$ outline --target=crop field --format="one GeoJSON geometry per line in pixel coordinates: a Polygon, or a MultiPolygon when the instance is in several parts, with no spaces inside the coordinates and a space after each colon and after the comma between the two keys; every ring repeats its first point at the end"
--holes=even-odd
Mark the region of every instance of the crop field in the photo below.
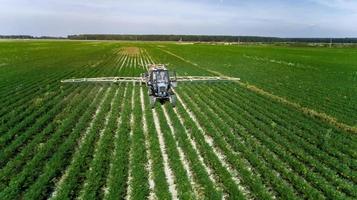
{"type": "Polygon", "coordinates": [[[138,199],[357,199],[357,48],[333,48],[248,45],[227,46],[223,45],[161,43],[74,41],[10,41],[0,41],[0,199],[138,199]],[[180,75],[199,75],[240,77],[240,82],[208,83],[181,83],[175,90],[178,100],[175,109],[168,103],[151,108],[145,85],[131,83],[99,84],[67,84],[59,81],[70,78],[118,76],[138,76],[147,70],[147,64],[163,63],[180,75]]]}

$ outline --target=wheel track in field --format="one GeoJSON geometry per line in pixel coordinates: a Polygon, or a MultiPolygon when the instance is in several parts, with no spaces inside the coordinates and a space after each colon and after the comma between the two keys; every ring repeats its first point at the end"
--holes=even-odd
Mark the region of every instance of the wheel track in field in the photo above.
{"type": "MultiPolygon", "coordinates": [[[[163,161],[163,168],[165,176],[166,181],[168,186],[168,189],[172,199],[178,199],[178,193],[177,186],[175,182],[176,179],[173,171],[170,166],[169,159],[167,154],[167,150],[165,144],[165,140],[162,132],[158,114],[155,110],[151,110],[154,126],[156,130],[158,140],[161,154],[163,161]]],[[[145,68],[148,69],[147,63],[148,64],[154,64],[155,62],[147,52],[148,51],[144,50],[145,54],[144,59],[145,57],[145,68]]],[[[149,198],[154,198],[156,200],[157,196],[154,192],[154,197],[150,194],[149,198]]],[[[154,186],[155,186],[154,180],[153,182],[154,186]]],[[[149,137],[146,138],[149,139],[149,137]]],[[[148,146],[149,147],[150,143],[148,146]]]]}
{"type": "Polygon", "coordinates": [[[226,168],[230,174],[232,179],[246,198],[251,197],[250,191],[241,184],[241,178],[239,177],[239,173],[229,164],[228,164],[226,160],[227,160],[226,155],[218,148],[216,144],[214,144],[214,139],[210,137],[202,127],[197,119],[195,115],[187,106],[178,94],[179,93],[175,92],[176,94],[177,99],[183,107],[195,124],[198,129],[202,134],[204,137],[205,141],[212,149],[214,153],[218,158],[222,166],[226,168]]]}
{"type": "Polygon", "coordinates": [[[148,178],[149,186],[149,190],[150,190],[148,199],[151,200],[157,199],[157,197],[154,191],[155,189],[155,183],[153,177],[153,171],[152,156],[150,152],[150,148],[148,132],[148,128],[146,118],[146,113],[145,115],[146,110],[144,100],[143,88],[141,86],[140,90],[140,94],[142,114],[142,118],[143,128],[145,139],[145,147],[147,155],[148,162],[147,164],[148,178]]]}
{"type": "Polygon", "coordinates": [[[188,131],[186,126],[185,126],[183,117],[180,115],[176,108],[172,109],[179,120],[182,127],[183,127],[186,134],[192,147],[195,151],[197,154],[199,159],[198,160],[204,168],[207,173],[209,176],[210,181],[212,181],[214,185],[218,186],[216,178],[214,176],[213,171],[210,167],[206,165],[199,149],[198,148],[196,143],[192,138],[188,131]]]}
{"type": "MultiPolygon", "coordinates": [[[[144,97],[143,87],[140,87],[140,98],[142,113],[142,117],[143,129],[145,140],[145,147],[147,156],[147,160],[146,169],[148,172],[149,193],[148,200],[153,200],[158,198],[156,193],[155,192],[155,185],[153,169],[153,158],[151,152],[150,136],[148,135],[149,133],[147,120],[146,115],[147,110],[146,107],[144,97]]],[[[147,53],[145,49],[141,49],[142,51],[141,57],[142,59],[143,68],[147,70],[148,70],[148,66],[147,66],[150,62],[148,58],[147,53]]]]}
{"type": "Polygon", "coordinates": [[[175,183],[175,179],[174,174],[172,170],[169,165],[168,157],[167,152],[165,145],[163,134],[160,125],[158,115],[155,109],[153,109],[152,112],[155,126],[159,141],[161,154],[162,154],[163,160],[164,170],[166,178],[168,184],[172,199],[176,200],[178,199],[178,195],[177,188],[175,183]]]}
{"type": "MultiPolygon", "coordinates": [[[[131,97],[131,108],[130,121],[130,125],[131,129],[129,133],[130,138],[129,141],[131,141],[129,153],[129,161],[128,166],[131,166],[133,158],[132,159],[133,151],[132,147],[133,141],[132,142],[133,135],[134,125],[134,110],[135,104],[134,106],[135,87],[135,82],[133,82],[133,87],[131,97]]],[[[131,167],[129,167],[128,171],[127,190],[127,194],[126,199],[131,199],[132,193],[131,183],[133,178],[132,171],[131,167]]]]}
{"type": "MultiPolygon", "coordinates": [[[[313,143],[311,143],[304,138],[301,138],[301,136],[297,136],[299,137],[294,137],[296,141],[301,141],[303,145],[301,148],[305,150],[305,155],[309,155],[309,157],[314,157],[319,158],[313,162],[314,164],[303,159],[302,163],[308,163],[313,167],[316,165],[323,164],[327,166],[327,168],[323,170],[329,170],[328,175],[325,175],[326,178],[330,178],[331,174],[331,173],[335,173],[339,171],[339,169],[333,167],[337,165],[336,164],[332,164],[327,162],[319,156],[322,156],[320,155],[326,156],[327,160],[332,160],[335,162],[333,163],[338,163],[338,159],[339,159],[323,150],[319,149],[316,148],[313,143]],[[314,149],[310,152],[309,149],[314,149]]],[[[274,110],[273,108],[267,108],[272,110],[268,113],[272,114],[266,117],[271,118],[281,118],[283,119],[287,117],[283,115],[278,115],[274,110]]],[[[293,131],[290,129],[285,129],[284,125],[282,132],[288,132],[293,131]]],[[[219,89],[229,98],[229,94],[221,88],[219,89]]],[[[337,179],[341,178],[345,180],[346,182],[346,177],[341,176],[343,177],[336,177],[332,179],[337,179]]],[[[350,158],[342,158],[345,159],[352,159],[350,158]]]]}
{"type": "Polygon", "coordinates": [[[174,127],[165,107],[164,105],[163,108],[163,112],[166,120],[171,132],[171,134],[176,142],[176,147],[179,153],[180,160],[185,170],[186,174],[186,176],[188,176],[189,181],[193,188],[194,194],[196,198],[199,197],[198,192],[199,188],[193,177],[193,174],[190,167],[187,159],[182,149],[179,145],[177,141],[176,134],[174,127]]]}
{"type": "MultiPolygon", "coordinates": [[[[310,180],[310,181],[307,180],[305,176],[301,178],[305,179],[306,179],[306,180],[309,184],[313,182],[313,181],[310,180]]],[[[296,173],[297,172],[293,170],[289,167],[286,168],[288,168],[290,172],[296,173]]],[[[291,165],[288,161],[286,164],[287,166],[291,165]]],[[[278,141],[275,141],[277,145],[280,145],[278,141]]],[[[289,151],[289,147],[285,147],[288,148],[285,150],[289,151]]],[[[305,164],[304,160],[303,162],[299,164],[303,165],[304,162],[305,164]]],[[[298,159],[299,161],[299,156],[295,159],[298,159]]],[[[261,140],[264,142],[266,139],[261,140]]],[[[286,157],[287,156],[282,156],[284,157],[280,157],[282,158],[286,157]]],[[[285,143],[287,142],[283,143],[283,144],[287,144],[285,143]]],[[[279,150],[280,152],[280,148],[278,148],[279,150]]],[[[277,156],[279,157],[278,155],[274,155],[277,156]]],[[[261,143],[259,142],[258,142],[259,144],[261,143]]],[[[240,112],[242,112],[241,110],[240,112]]],[[[253,114],[252,116],[254,116],[253,114]]],[[[269,149],[268,151],[270,151],[269,149]]],[[[293,167],[292,165],[291,167],[293,167]]]]}
{"type": "Polygon", "coordinates": [[[118,57],[114,60],[114,64],[118,66],[115,67],[115,75],[119,74],[121,64],[122,64],[124,57],[124,55],[119,54],[119,56],[116,56],[118,57]]]}
{"type": "MultiPolygon", "coordinates": [[[[309,133],[313,134],[313,132],[318,132],[325,131],[322,129],[322,125],[326,125],[325,123],[321,121],[317,121],[315,125],[311,128],[311,127],[305,125],[306,121],[307,121],[304,115],[301,112],[301,116],[296,120],[299,120],[299,124],[297,125],[299,129],[308,129],[309,133]]],[[[278,112],[277,113],[276,109],[272,108],[269,107],[268,109],[270,113],[278,116],[282,116],[278,118],[284,119],[283,118],[292,114],[288,112],[294,108],[288,107],[278,112]]],[[[341,147],[339,148],[341,149],[336,149],[336,147],[334,147],[334,151],[338,151],[341,155],[337,156],[332,153],[331,154],[331,149],[324,149],[324,151],[328,151],[328,154],[333,157],[342,159],[346,159],[344,156],[351,156],[347,158],[348,159],[354,158],[351,155],[345,152],[344,152],[340,150],[347,147],[345,146],[341,147]]],[[[266,103],[264,104],[274,103],[276,103],[258,94],[255,94],[261,99],[258,100],[266,103]]],[[[221,91],[228,97],[230,97],[229,90],[220,86],[219,89],[221,91]]],[[[302,139],[310,144],[314,144],[315,143],[310,140],[305,137],[307,136],[299,135],[302,139]]],[[[313,136],[313,140],[318,140],[317,136],[316,135],[311,135],[309,136],[313,136]]]]}
{"type": "Polygon", "coordinates": [[[128,56],[125,55],[123,59],[119,69],[118,72],[121,72],[122,70],[122,69],[128,60],[128,56]]]}
{"type": "MultiPolygon", "coordinates": [[[[210,146],[214,145],[213,146],[213,149],[220,158],[224,161],[223,166],[229,170],[229,171],[232,175],[232,179],[238,184],[239,188],[247,198],[251,198],[253,196],[251,191],[242,183],[243,181],[237,169],[235,169],[234,165],[227,162],[226,160],[228,160],[224,152],[218,146],[213,144],[214,139],[209,136],[208,137],[207,131],[202,128],[202,126],[200,126],[200,130],[211,143],[210,146]]],[[[242,160],[245,165],[244,168],[251,173],[253,173],[252,169],[254,168],[252,166],[249,162],[249,161],[244,158],[238,158],[242,160]]],[[[225,147],[227,148],[229,152],[231,152],[235,155],[241,152],[236,152],[228,142],[226,141],[225,136],[220,136],[222,137],[224,142],[225,142],[225,147]]],[[[203,112],[203,111],[199,109],[198,104],[192,100],[193,106],[201,112],[203,112]]],[[[190,116],[196,118],[195,123],[199,125],[199,122],[192,111],[189,112],[191,112],[190,116]]],[[[213,128],[217,131],[221,131],[215,125],[211,123],[213,128]]],[[[207,107],[208,111],[215,113],[212,109],[213,108],[207,107]]],[[[189,97],[189,96],[186,91],[181,95],[189,97]]],[[[275,195],[271,194],[271,195],[275,200],[275,195]]],[[[223,119],[221,122],[224,123],[223,119]]]]}
{"type": "MultiPolygon", "coordinates": [[[[290,106],[307,115],[313,117],[315,117],[339,129],[341,129],[347,132],[357,134],[357,127],[355,126],[351,126],[340,121],[336,118],[323,112],[319,112],[311,108],[306,107],[301,105],[298,103],[289,100],[283,97],[278,96],[271,93],[257,86],[245,82],[239,81],[234,81],[236,82],[241,86],[246,88],[256,93],[274,100],[280,103],[290,106]]],[[[200,66],[197,64],[174,53],[165,49],[160,48],[156,48],[179,59],[194,66],[211,73],[219,76],[229,78],[228,76],[224,74],[217,71],[208,69],[200,66]]]]}
{"type": "MultiPolygon", "coordinates": [[[[219,121],[219,123],[224,124],[228,122],[224,120],[226,120],[233,121],[230,115],[225,112],[221,107],[222,106],[213,105],[210,101],[207,106],[207,108],[211,113],[215,113],[215,115],[219,121]],[[223,112],[224,118],[222,115],[223,112]],[[217,114],[217,110],[219,114],[217,114]]],[[[232,146],[231,142],[228,138],[227,140],[227,135],[224,135],[223,138],[228,144],[230,149],[232,149],[231,151],[242,159],[243,163],[244,163],[250,172],[257,164],[258,163],[252,163],[249,159],[242,150],[238,150],[232,146]]],[[[244,138],[240,135],[234,134],[235,130],[231,125],[227,126],[229,130],[226,132],[231,132],[232,136],[234,139],[232,141],[237,140],[237,144],[241,146],[246,146],[252,144],[247,144],[245,140],[247,138],[244,138]]],[[[268,169],[277,177],[281,177],[281,173],[273,169],[268,169]]],[[[267,159],[259,155],[255,155],[258,157],[262,160],[264,160],[264,164],[267,165],[267,164],[265,160],[267,159]]],[[[194,92],[195,93],[199,92],[203,92],[201,87],[200,89],[202,90],[190,90],[190,92],[194,92]]],[[[258,176],[262,177],[262,173],[260,169],[259,168],[258,172],[254,172],[259,174],[258,176]]],[[[268,186],[266,187],[271,191],[277,192],[272,188],[268,186]]],[[[201,101],[203,101],[203,97],[196,97],[201,101]]],[[[293,171],[290,167],[286,167],[287,170],[292,171],[293,171]]],[[[253,151],[247,150],[245,151],[250,151],[254,155],[253,151]]],[[[288,182],[283,183],[288,185],[288,182]]],[[[221,131],[224,132],[223,128],[221,131]]],[[[188,95],[187,91],[186,94],[188,95]]],[[[285,179],[281,179],[284,180],[285,182],[285,179]]],[[[211,97],[214,98],[216,97],[211,97]]]]}
{"type": "MultiPolygon", "coordinates": [[[[247,155],[246,151],[238,150],[232,144],[232,138],[230,139],[226,134],[230,133],[235,140],[237,138],[238,143],[242,142],[241,146],[247,145],[249,144],[245,144],[245,140],[239,135],[234,134],[234,128],[229,126],[228,129],[222,129],[218,127],[224,126],[226,122],[225,121],[229,120],[230,116],[228,115],[224,116],[227,118],[221,118],[223,117],[216,113],[219,108],[219,112],[227,113],[221,109],[221,106],[212,107],[211,102],[207,103],[211,105],[202,105],[205,107],[201,109],[200,102],[204,104],[204,99],[199,95],[194,97],[194,99],[190,99],[191,101],[200,112],[204,112],[206,110],[211,113],[210,117],[214,117],[212,115],[220,122],[211,124],[217,132],[221,132],[223,141],[226,143],[225,146],[227,149],[235,155],[235,158],[242,160],[243,166],[251,173],[256,177],[262,177],[262,172],[254,167],[252,167],[258,165],[255,163],[250,161],[247,155]],[[224,134],[222,133],[227,132],[224,134]]],[[[199,93],[204,92],[190,88],[188,91],[182,91],[186,97],[186,101],[190,95],[190,93],[199,93]]],[[[276,191],[268,184],[264,184],[268,190],[273,199],[276,199],[276,191]]],[[[232,164],[230,165],[233,167],[237,167],[232,164]]],[[[238,177],[241,182],[242,178],[238,177]]],[[[262,181],[263,184],[266,181],[262,181]]]]}

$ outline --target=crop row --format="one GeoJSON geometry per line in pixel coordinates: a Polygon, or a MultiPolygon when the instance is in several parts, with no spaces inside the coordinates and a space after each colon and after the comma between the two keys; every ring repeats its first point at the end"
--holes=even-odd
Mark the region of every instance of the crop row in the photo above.
{"type": "MultiPolygon", "coordinates": [[[[49,109],[46,103],[52,103],[47,101],[51,99],[56,95],[58,95],[58,91],[62,91],[69,88],[66,85],[64,89],[60,86],[59,81],[65,77],[70,75],[71,73],[59,76],[58,74],[54,73],[56,75],[51,75],[43,80],[37,80],[34,88],[30,87],[26,88],[26,90],[24,94],[15,95],[15,97],[19,97],[19,99],[13,98],[13,95],[8,96],[9,100],[9,105],[4,105],[3,110],[4,112],[1,116],[1,121],[0,132],[6,132],[10,129],[16,129],[21,130],[21,128],[25,128],[27,124],[32,123],[31,119],[34,119],[38,116],[42,114],[49,109]],[[47,86],[38,88],[39,84],[47,86]],[[40,111],[37,110],[40,108],[40,111]]],[[[94,72],[87,74],[87,76],[91,76],[94,72]]],[[[78,72],[79,76],[83,73],[79,73],[78,72]]]]}
{"type": "MultiPolygon", "coordinates": [[[[31,115],[28,116],[1,136],[0,140],[3,147],[4,151],[1,152],[1,166],[5,165],[11,157],[16,156],[18,151],[19,153],[23,147],[31,148],[38,143],[41,143],[47,140],[49,133],[57,127],[58,123],[50,123],[50,122],[58,120],[59,116],[66,114],[67,109],[66,106],[66,102],[70,102],[74,96],[80,94],[85,87],[77,87],[73,92],[74,86],[70,87],[67,87],[61,92],[57,94],[52,99],[48,99],[43,106],[38,109],[33,111],[31,115]],[[28,142],[32,145],[27,145],[27,141],[33,139],[35,136],[35,140],[28,142]],[[37,132],[41,132],[41,129],[45,131],[41,134],[36,135],[37,132]],[[27,127],[31,124],[31,127],[27,127]]],[[[31,156],[26,154],[19,154],[22,158],[31,156]]],[[[23,159],[15,159],[19,161],[23,161],[23,159]]],[[[18,163],[16,168],[21,167],[18,163]]]]}
{"type": "MultiPolygon", "coordinates": [[[[2,168],[0,172],[1,186],[2,190],[0,195],[4,197],[18,197],[24,194],[28,197],[45,197],[47,194],[41,191],[51,191],[52,185],[49,181],[58,176],[70,160],[74,144],[77,142],[83,128],[86,127],[87,120],[91,117],[90,110],[83,112],[85,108],[89,105],[90,99],[94,95],[97,97],[103,94],[102,92],[95,94],[98,87],[92,87],[88,85],[76,86],[66,86],[58,92],[59,80],[68,75],[68,73],[64,75],[58,74],[43,80],[49,82],[47,83],[41,80],[39,84],[47,84],[39,91],[49,90],[42,99],[37,97],[40,93],[34,86],[32,94],[33,101],[27,102],[21,107],[17,106],[16,101],[13,101],[16,109],[6,116],[2,116],[1,120],[6,123],[4,127],[4,132],[6,127],[12,127],[1,136],[4,151],[1,152],[2,162],[2,168]],[[39,176],[41,170],[37,170],[36,173],[32,173],[35,166],[40,166],[44,163],[46,163],[43,176],[39,176]],[[31,103],[40,103],[34,106],[27,106],[31,103]],[[14,126],[12,125],[20,121],[18,125],[14,126]],[[34,109],[38,105],[40,109],[34,109]],[[29,128],[27,125],[34,124],[29,128]],[[14,113],[20,113],[16,116],[14,113]],[[39,102],[35,101],[39,98],[39,102]]],[[[88,74],[85,72],[76,72],[77,76],[85,75],[89,76],[101,73],[109,69],[113,71],[111,67],[100,70],[94,70],[88,74]]],[[[95,109],[92,105],[90,108],[95,109]]]]}
{"type": "Polygon", "coordinates": [[[132,98],[132,108],[133,106],[132,114],[133,116],[131,125],[132,129],[131,143],[130,152],[130,176],[131,178],[129,182],[128,188],[128,192],[127,197],[131,199],[144,199],[149,196],[149,192],[148,171],[146,170],[146,166],[148,161],[147,150],[145,146],[145,139],[144,124],[143,115],[145,110],[142,107],[144,102],[142,102],[141,95],[141,87],[134,86],[135,89],[132,98]]]}
{"type": "Polygon", "coordinates": [[[88,105],[87,109],[79,119],[77,123],[73,129],[72,129],[71,133],[58,149],[46,163],[43,169],[42,173],[25,193],[24,197],[30,199],[41,199],[46,198],[48,194],[50,194],[54,183],[51,180],[60,174],[66,165],[68,165],[69,161],[73,154],[73,148],[77,143],[78,139],[84,131],[92,117],[93,114],[100,100],[100,95],[103,95],[103,89],[94,97],[94,100],[88,105]]]}
{"type": "Polygon", "coordinates": [[[108,113],[110,109],[110,103],[114,95],[115,91],[114,87],[110,87],[112,88],[106,89],[105,95],[101,94],[101,99],[98,107],[94,108],[92,112],[94,111],[92,121],[88,123],[86,128],[84,132],[84,136],[80,138],[79,146],[75,150],[73,156],[70,156],[71,160],[70,164],[66,168],[55,190],[56,191],[54,195],[52,195],[54,199],[72,198],[76,197],[81,188],[86,169],[87,169],[92,157],[93,153],[95,149],[93,147],[96,143],[99,137],[99,133],[104,126],[105,118],[108,113]]]}
{"type": "MultiPolygon", "coordinates": [[[[195,137],[196,141],[200,141],[202,143],[203,149],[207,151],[207,157],[206,159],[212,162],[211,165],[216,166],[216,170],[219,177],[223,183],[224,188],[226,192],[230,198],[238,198],[243,199],[248,195],[247,191],[238,185],[242,183],[249,186],[250,190],[252,191],[249,195],[255,194],[257,198],[261,198],[268,199],[271,197],[264,187],[259,177],[255,176],[245,167],[243,162],[240,160],[239,156],[233,154],[233,152],[229,149],[227,144],[219,134],[218,128],[213,126],[210,122],[209,118],[197,109],[197,105],[182,96],[181,104],[184,101],[194,114],[193,114],[198,122],[202,127],[203,131],[191,132],[197,135],[191,134],[195,137]],[[232,170],[227,170],[233,166],[235,166],[240,173],[238,182],[233,179],[234,174],[232,174],[232,170]],[[220,160],[221,155],[218,154],[214,155],[214,151],[220,151],[225,155],[225,160],[229,162],[228,166],[220,160]],[[208,145],[208,140],[204,138],[208,135],[211,141],[212,145],[208,145]],[[217,160],[216,163],[211,161],[217,160]],[[199,134],[196,132],[202,132],[199,134]],[[206,143],[202,142],[206,140],[206,143]]],[[[186,116],[186,120],[190,118],[190,116],[186,116]]],[[[181,106],[179,106],[180,111],[181,106]]]]}
{"type": "MultiPolygon", "coordinates": [[[[313,145],[308,145],[311,149],[308,154],[312,154],[310,157],[301,150],[305,146],[295,147],[299,143],[306,145],[307,144],[300,140],[295,141],[296,144],[292,144],[287,140],[283,139],[287,136],[290,136],[290,140],[295,137],[291,134],[287,134],[283,137],[277,138],[278,134],[287,133],[284,127],[280,127],[280,124],[274,124],[278,120],[277,116],[271,115],[264,120],[271,120],[260,123],[260,120],[263,120],[261,111],[264,109],[266,115],[268,107],[263,108],[264,104],[246,96],[242,98],[237,99],[236,95],[222,93],[221,89],[213,88],[201,87],[200,91],[194,91],[189,93],[193,103],[197,102],[196,107],[203,107],[202,110],[196,110],[197,113],[201,112],[208,113],[208,110],[212,109],[210,118],[214,117],[218,119],[220,118],[227,122],[231,117],[230,127],[226,127],[226,130],[222,129],[221,133],[230,133],[235,134],[236,131],[241,134],[248,131],[266,137],[263,139],[257,140],[256,145],[261,144],[268,147],[267,151],[261,152],[271,152],[274,148],[276,155],[269,157],[281,157],[281,160],[289,165],[288,169],[296,171],[298,176],[294,176],[286,177],[285,180],[301,180],[300,183],[296,183],[290,184],[297,188],[301,185],[302,193],[306,192],[305,180],[312,183],[313,186],[319,188],[317,189],[310,187],[309,195],[316,194],[318,198],[317,190],[321,190],[325,196],[326,195],[331,198],[345,198],[345,195],[354,195],[355,188],[351,184],[351,180],[345,181],[337,176],[335,172],[325,167],[325,165],[319,163],[319,157],[313,152],[317,150],[313,145]],[[209,96],[214,101],[221,101],[222,105],[218,106],[213,103],[206,100],[209,96]],[[271,143],[271,138],[276,142],[275,145],[280,146],[283,144],[284,148],[276,149],[276,147],[272,148],[271,143]],[[274,129],[279,129],[278,132],[267,132],[269,126],[274,129]],[[309,167],[313,167],[315,172],[307,174],[309,167]],[[247,111],[254,112],[250,115],[255,117],[246,116],[247,111]],[[327,176],[321,177],[320,173],[327,176]],[[222,113],[219,115],[213,115],[216,113],[222,113]],[[283,154],[284,149],[288,152],[283,154]],[[268,136],[272,137],[269,139],[265,138],[268,136]],[[202,97],[197,97],[200,93],[202,97]],[[206,104],[211,106],[207,108],[206,104]],[[257,109],[259,110],[252,110],[252,108],[257,109]],[[335,185],[333,188],[330,184],[335,185]],[[298,179],[299,176],[304,177],[298,179]],[[325,182],[327,178],[329,182],[325,182]],[[244,113],[244,118],[241,117],[244,113]],[[275,122],[271,123],[273,119],[275,122]],[[284,132],[279,131],[280,129],[284,132]]],[[[225,127],[223,121],[217,120],[211,123],[217,122],[216,127],[225,127]]],[[[226,140],[228,141],[234,141],[234,135],[228,135],[226,140]]],[[[250,162],[260,159],[246,157],[250,162]]],[[[284,171],[276,171],[280,173],[279,177],[288,172],[284,171]]],[[[278,188],[276,193],[282,195],[283,189],[279,192],[278,188]]],[[[232,148],[238,142],[236,138],[236,142],[231,144],[232,148]]],[[[285,120],[292,121],[287,116],[285,116],[285,120]]],[[[266,175],[266,172],[261,172],[260,175],[266,175]]],[[[269,165],[274,165],[278,168],[277,164],[272,163],[269,165]]],[[[279,113],[278,106],[275,112],[279,113]]],[[[272,181],[278,179],[271,177],[272,181]]],[[[239,93],[245,94],[243,90],[239,93]]],[[[248,147],[252,145],[244,144],[248,147]]],[[[250,165],[257,166],[257,164],[252,164],[250,165]]],[[[186,101],[192,101],[186,98],[186,101]]],[[[246,136],[244,138],[250,138],[246,136]]],[[[266,156],[262,156],[264,159],[266,156]]]]}
{"type": "MultiPolygon", "coordinates": [[[[13,199],[21,195],[21,191],[29,187],[32,182],[33,178],[38,176],[40,171],[38,167],[44,165],[42,164],[46,162],[46,158],[56,152],[58,145],[64,140],[76,123],[75,119],[79,117],[87,107],[86,103],[89,103],[90,99],[89,97],[92,95],[94,90],[90,90],[93,92],[89,93],[83,92],[75,98],[73,99],[74,103],[72,106],[68,106],[66,111],[72,110],[71,112],[63,117],[58,119],[59,126],[56,130],[52,130],[53,132],[48,140],[44,144],[39,146],[35,149],[25,149],[28,151],[32,151],[36,150],[33,158],[29,157],[22,171],[16,175],[12,177],[7,187],[0,193],[0,197],[3,199],[13,199]]],[[[42,134],[38,134],[39,138],[42,134]]],[[[22,151],[22,153],[26,153],[26,151],[22,151]]],[[[13,174],[7,174],[7,176],[11,175],[13,174]]],[[[49,129],[53,129],[50,126],[49,129]]],[[[11,161],[15,161],[14,159],[11,161]]],[[[43,130],[46,131],[46,129],[43,130]]]]}
{"type": "Polygon", "coordinates": [[[150,52],[158,57],[162,57],[165,61],[173,63],[183,61],[183,60],[168,54],[172,53],[188,61],[177,66],[184,66],[186,72],[199,67],[202,71],[209,70],[213,70],[226,75],[240,77],[243,82],[248,82],[261,88],[267,91],[301,104],[317,111],[326,113],[351,126],[355,125],[356,121],[356,88],[354,84],[355,69],[351,66],[355,66],[356,61],[353,54],[346,55],[348,49],[331,50],[321,49],[312,52],[311,49],[280,48],[272,46],[268,47],[246,46],[232,46],[182,45],[177,45],[172,44],[157,48],[149,48],[150,52]],[[190,65],[188,68],[184,65],[190,65]],[[194,62],[197,66],[193,65],[194,62]]]}
{"type": "Polygon", "coordinates": [[[130,138],[130,123],[131,103],[131,99],[133,87],[130,83],[127,88],[122,111],[120,117],[120,123],[116,136],[114,140],[114,148],[113,157],[111,162],[111,166],[109,170],[107,185],[107,192],[104,198],[109,199],[124,198],[126,195],[126,191],[128,176],[129,164],[128,166],[129,160],[130,138]]]}
{"type": "Polygon", "coordinates": [[[97,132],[99,136],[98,142],[94,146],[95,150],[92,161],[89,166],[89,170],[87,169],[85,181],[81,193],[81,198],[86,199],[96,199],[103,198],[102,188],[105,186],[106,180],[106,176],[109,170],[109,164],[111,160],[111,156],[108,156],[112,151],[114,145],[112,139],[114,136],[117,129],[117,120],[120,110],[120,106],[122,99],[124,90],[120,86],[121,92],[119,96],[117,88],[116,94],[112,97],[112,101],[110,105],[110,110],[107,115],[104,123],[102,129],[99,133],[97,132]]]}

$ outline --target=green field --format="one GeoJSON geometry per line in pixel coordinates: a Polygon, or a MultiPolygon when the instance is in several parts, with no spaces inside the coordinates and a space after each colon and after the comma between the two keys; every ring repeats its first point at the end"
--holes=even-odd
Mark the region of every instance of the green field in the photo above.
{"type": "Polygon", "coordinates": [[[288,47],[269,45],[228,45],[157,43],[74,41],[5,41],[0,42],[0,199],[223,199],[357,199],[357,48],[288,47]],[[204,83],[180,84],[176,90],[178,102],[174,109],[170,104],[158,105],[151,110],[145,86],[130,83],[110,84],[62,84],[61,80],[70,78],[116,76],[138,76],[146,70],[146,64],[163,63],[181,75],[203,75],[240,77],[242,81],[227,83],[204,83]]]}

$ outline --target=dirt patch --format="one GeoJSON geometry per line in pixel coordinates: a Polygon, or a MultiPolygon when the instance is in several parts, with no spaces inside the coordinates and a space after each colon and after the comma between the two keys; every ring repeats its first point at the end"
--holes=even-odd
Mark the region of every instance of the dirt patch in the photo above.
{"type": "Polygon", "coordinates": [[[142,53],[141,52],[140,48],[136,47],[124,47],[119,50],[119,54],[120,54],[133,57],[138,56],[142,53]]]}

